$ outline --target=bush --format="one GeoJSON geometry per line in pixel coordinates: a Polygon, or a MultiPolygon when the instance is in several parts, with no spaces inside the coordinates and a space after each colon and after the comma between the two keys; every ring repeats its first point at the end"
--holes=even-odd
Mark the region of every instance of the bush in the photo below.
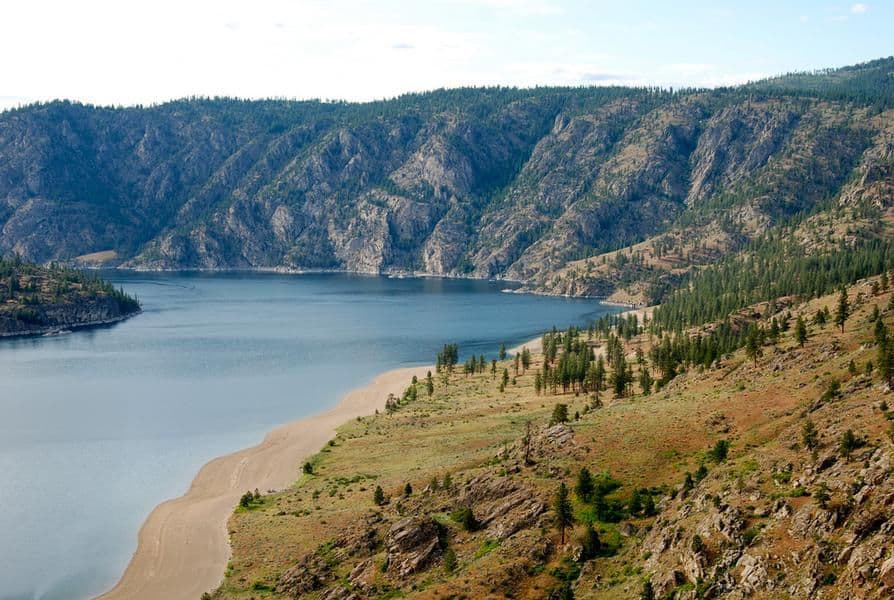
{"type": "Polygon", "coordinates": [[[713,460],[718,463],[724,462],[727,458],[730,446],[730,442],[727,440],[718,440],[709,452],[709,457],[713,460]]]}
{"type": "Polygon", "coordinates": [[[451,513],[451,518],[462,526],[465,531],[472,532],[477,530],[480,526],[480,524],[475,517],[471,507],[466,506],[458,509],[451,513]]]}
{"type": "Polygon", "coordinates": [[[452,548],[448,548],[444,554],[444,567],[446,572],[451,573],[455,571],[457,567],[457,558],[455,553],[452,548]]]}

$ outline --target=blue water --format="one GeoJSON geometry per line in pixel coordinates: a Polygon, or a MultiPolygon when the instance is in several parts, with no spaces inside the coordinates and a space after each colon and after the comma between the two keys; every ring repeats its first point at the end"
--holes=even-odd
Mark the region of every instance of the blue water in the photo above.
{"type": "Polygon", "coordinates": [[[57,337],[0,341],[0,599],[67,599],[88,598],[113,586],[135,548],[138,529],[154,505],[183,493],[200,466],[215,456],[257,443],[274,425],[317,412],[335,403],[343,393],[370,380],[377,373],[395,367],[431,363],[443,342],[459,342],[461,354],[493,354],[503,341],[509,346],[531,338],[553,325],[583,324],[611,309],[592,301],[499,293],[506,284],[442,279],[394,279],[336,274],[291,276],[267,274],[159,274],[113,273],[109,277],[142,300],[145,313],[116,326],[57,337]]]}

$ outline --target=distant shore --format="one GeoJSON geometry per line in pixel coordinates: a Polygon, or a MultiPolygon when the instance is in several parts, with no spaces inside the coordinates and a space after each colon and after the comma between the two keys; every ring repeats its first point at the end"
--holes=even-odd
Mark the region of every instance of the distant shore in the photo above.
{"type": "Polygon", "coordinates": [[[378,375],[367,385],[347,393],[335,407],[322,413],[287,423],[270,431],[260,444],[211,460],[199,471],[186,494],[158,505],[145,521],[139,533],[137,549],[123,575],[114,588],[98,597],[102,600],[180,600],[196,600],[205,592],[211,591],[221,584],[230,554],[227,523],[241,495],[248,490],[280,490],[292,485],[299,477],[301,464],[334,437],[336,428],[354,418],[371,414],[383,408],[388,394],[400,395],[415,375],[422,380],[431,366],[394,369],[378,375]]]}

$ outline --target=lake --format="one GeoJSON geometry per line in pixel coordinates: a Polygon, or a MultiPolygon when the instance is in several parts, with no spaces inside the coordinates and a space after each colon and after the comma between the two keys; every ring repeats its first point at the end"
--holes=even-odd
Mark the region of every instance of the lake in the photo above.
{"type": "Polygon", "coordinates": [[[259,442],[271,427],[333,406],[342,394],[371,380],[375,374],[396,367],[431,363],[444,342],[458,342],[462,360],[472,353],[493,356],[501,343],[511,347],[555,325],[581,324],[616,309],[588,300],[500,293],[506,283],[428,278],[397,279],[343,274],[285,275],[259,273],[205,274],[201,273],[157,274],[114,272],[105,276],[141,299],[145,313],[118,325],[56,337],[0,341],[0,599],[86,599],[114,586],[134,551],[139,527],[155,504],[183,493],[200,467],[212,458],[259,442]]]}

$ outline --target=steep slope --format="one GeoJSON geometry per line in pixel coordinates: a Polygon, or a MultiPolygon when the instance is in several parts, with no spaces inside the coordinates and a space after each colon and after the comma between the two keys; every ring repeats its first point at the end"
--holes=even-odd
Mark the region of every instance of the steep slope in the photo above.
{"type": "Polygon", "coordinates": [[[874,202],[887,208],[891,183],[891,113],[889,91],[894,59],[885,59],[839,70],[786,76],[738,88],[671,92],[622,88],[459,89],[439,91],[368,104],[216,100],[185,100],[148,108],[98,108],[58,102],[3,112],[0,122],[0,251],[17,251],[30,260],[88,262],[101,255],[111,263],[140,268],[229,268],[346,269],[367,272],[417,271],[449,275],[514,278],[551,293],[610,293],[618,288],[613,278],[567,283],[563,269],[569,262],[664,236],[688,236],[693,227],[730,232],[730,241],[715,245],[718,253],[735,251],[754,234],[786,224],[794,216],[826,210],[831,202],[861,203],[856,181],[875,182],[874,202]],[[733,232],[729,224],[747,220],[745,230],[733,232]]]}
{"type": "Polygon", "coordinates": [[[711,325],[686,331],[688,344],[672,377],[665,377],[664,343],[631,318],[601,322],[588,332],[545,337],[545,350],[516,372],[512,359],[498,364],[496,375],[482,365],[435,376],[432,396],[422,380],[381,414],[346,424],[331,443],[310,461],[293,488],[270,494],[251,494],[229,522],[234,554],[224,582],[211,598],[385,598],[389,597],[640,598],[647,588],[657,598],[887,598],[894,589],[894,550],[891,546],[894,447],[889,382],[894,354],[880,352],[879,322],[891,329],[894,305],[887,276],[861,281],[847,290],[850,308],[842,330],[816,316],[837,312],[837,293],[804,302],[788,297],[753,305],[730,317],[734,328],[767,332],[754,354],[747,349],[710,356],[711,325]],[[618,339],[639,380],[619,396],[589,384],[541,375],[565,372],[565,346],[591,349],[609,360],[608,372],[618,372],[618,339]],[[563,534],[556,521],[555,494],[561,482],[570,487],[573,521],[563,534]],[[808,324],[803,345],[796,335],[799,316],[808,324]],[[641,372],[651,372],[658,384],[642,388],[641,372]],[[589,487],[582,485],[581,467],[591,474],[589,487]],[[568,424],[554,407],[567,406],[568,424]],[[774,322],[791,326],[774,334],[774,322]],[[587,541],[588,525],[597,535],[587,541]]]}

